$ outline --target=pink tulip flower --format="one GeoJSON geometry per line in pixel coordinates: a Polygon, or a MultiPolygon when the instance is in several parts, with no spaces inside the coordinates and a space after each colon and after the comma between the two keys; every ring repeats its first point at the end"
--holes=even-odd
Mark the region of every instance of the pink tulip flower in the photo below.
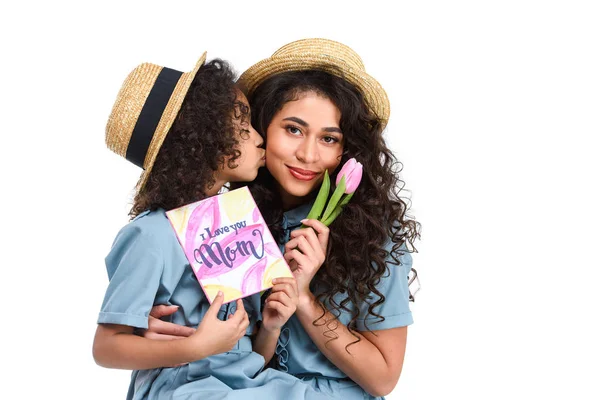
{"type": "Polygon", "coordinates": [[[338,174],[336,180],[336,185],[340,185],[339,184],[343,176],[346,176],[345,183],[346,186],[345,193],[348,194],[354,193],[360,183],[362,176],[363,167],[361,163],[356,161],[357,160],[351,157],[344,165],[338,174]]]}

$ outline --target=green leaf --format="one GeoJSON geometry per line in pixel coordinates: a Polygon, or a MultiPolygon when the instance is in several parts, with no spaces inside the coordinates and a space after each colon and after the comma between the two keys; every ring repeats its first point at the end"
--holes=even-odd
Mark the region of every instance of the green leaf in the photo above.
{"type": "Polygon", "coordinates": [[[346,188],[345,181],[345,176],[342,176],[340,182],[336,188],[320,220],[323,221],[327,219],[337,206],[340,199],[344,193],[346,188]]]}
{"type": "Polygon", "coordinates": [[[343,207],[349,202],[352,197],[354,193],[354,192],[344,196],[337,206],[328,218],[322,222],[324,225],[329,226],[339,215],[342,211],[343,207]]]}
{"type": "Polygon", "coordinates": [[[324,225],[328,226],[338,217],[342,210],[342,207],[338,205],[331,214],[326,220],[322,221],[324,225]]]}
{"type": "Polygon", "coordinates": [[[353,192],[345,196],[344,197],[341,202],[340,201],[339,207],[342,207],[346,205],[350,200],[355,192],[353,192]]]}
{"type": "MultiPolygon", "coordinates": [[[[321,215],[326,204],[330,189],[330,180],[329,175],[326,169],[324,176],[319,192],[316,198],[315,202],[312,207],[306,218],[309,219],[319,219],[321,215]]],[[[302,227],[305,228],[304,224],[302,227]]]]}

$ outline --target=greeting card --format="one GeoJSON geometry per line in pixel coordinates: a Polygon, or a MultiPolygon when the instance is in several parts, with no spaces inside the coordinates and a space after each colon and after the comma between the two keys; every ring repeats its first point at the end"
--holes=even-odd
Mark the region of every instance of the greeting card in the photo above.
{"type": "Polygon", "coordinates": [[[272,279],[278,277],[292,277],[292,273],[284,259],[259,210],[247,187],[243,187],[165,212],[176,234],[186,256],[211,305],[219,290],[224,293],[224,304],[267,289],[272,287],[272,279]]]}

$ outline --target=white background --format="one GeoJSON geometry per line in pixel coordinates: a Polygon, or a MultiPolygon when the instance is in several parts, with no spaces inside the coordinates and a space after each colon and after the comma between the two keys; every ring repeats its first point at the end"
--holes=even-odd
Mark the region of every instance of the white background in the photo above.
{"type": "Polygon", "coordinates": [[[409,329],[409,341],[402,378],[389,399],[432,399],[445,397],[468,399],[599,399],[599,257],[594,243],[599,239],[599,166],[597,138],[600,132],[600,14],[594,1],[403,1],[391,8],[390,1],[333,2],[320,0],[272,3],[246,2],[80,2],[76,3],[28,2],[3,6],[1,21],[1,205],[3,210],[1,356],[4,371],[0,393],[11,391],[16,398],[105,399],[124,398],[130,373],[96,367],[91,354],[95,323],[107,281],[103,260],[118,229],[126,223],[131,191],[140,172],[104,147],[104,126],[121,83],[130,70],[144,60],[187,72],[203,52],[232,61],[239,73],[288,42],[306,37],[326,37],[343,42],[359,52],[368,70],[387,89],[393,108],[386,139],[405,166],[403,173],[417,219],[423,224],[423,236],[414,259],[423,287],[413,308],[415,323],[409,329]]]}

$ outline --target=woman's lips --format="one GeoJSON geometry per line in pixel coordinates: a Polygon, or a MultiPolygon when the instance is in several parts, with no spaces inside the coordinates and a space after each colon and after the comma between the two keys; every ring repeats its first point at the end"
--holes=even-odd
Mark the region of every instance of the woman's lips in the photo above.
{"type": "Polygon", "coordinates": [[[297,179],[304,181],[308,181],[312,180],[318,176],[318,173],[311,171],[290,167],[288,166],[289,169],[291,174],[297,179]]]}

